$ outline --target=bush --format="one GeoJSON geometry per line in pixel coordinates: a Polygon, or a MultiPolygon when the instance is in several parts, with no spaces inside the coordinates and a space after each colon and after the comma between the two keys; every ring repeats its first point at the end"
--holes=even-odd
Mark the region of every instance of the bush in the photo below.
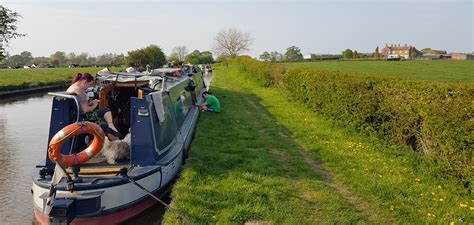
{"type": "Polygon", "coordinates": [[[248,57],[237,57],[230,62],[242,71],[254,75],[265,85],[277,85],[290,91],[295,98],[303,102],[313,110],[324,114],[344,125],[348,125],[364,133],[378,136],[396,144],[409,146],[416,151],[429,155],[441,170],[459,177],[472,177],[472,149],[474,145],[474,84],[458,84],[418,81],[396,78],[386,78],[345,74],[338,72],[321,70],[293,69],[287,71],[283,66],[266,62],[259,62],[248,57]]]}

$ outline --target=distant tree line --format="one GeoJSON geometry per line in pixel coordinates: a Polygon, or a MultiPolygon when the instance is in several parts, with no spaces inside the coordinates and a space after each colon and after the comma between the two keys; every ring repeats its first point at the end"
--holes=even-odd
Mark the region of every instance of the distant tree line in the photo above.
{"type": "Polygon", "coordinates": [[[95,66],[100,67],[111,67],[130,66],[145,69],[147,64],[153,68],[157,68],[161,67],[169,62],[175,64],[182,62],[194,64],[209,64],[214,62],[213,54],[209,51],[200,52],[198,49],[188,54],[186,50],[185,52],[186,46],[177,46],[180,48],[174,48],[172,54],[168,57],[166,57],[161,48],[155,45],[151,45],[144,48],[129,51],[127,55],[121,54],[107,53],[96,56],[91,55],[87,53],[81,53],[77,54],[72,52],[68,53],[61,51],[57,51],[48,57],[34,57],[30,51],[24,51],[19,54],[13,55],[6,53],[2,60],[0,60],[0,67],[21,68],[24,66],[47,67],[91,67],[95,66]]]}

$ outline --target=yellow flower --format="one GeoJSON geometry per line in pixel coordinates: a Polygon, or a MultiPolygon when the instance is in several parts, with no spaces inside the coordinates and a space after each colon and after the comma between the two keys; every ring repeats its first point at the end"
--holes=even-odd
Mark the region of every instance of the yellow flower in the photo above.
{"type": "Polygon", "coordinates": [[[440,198],[439,201],[443,202],[445,200],[442,198],[440,198]]]}
{"type": "Polygon", "coordinates": [[[470,210],[474,211],[474,207],[470,207],[470,210]]]}
{"type": "Polygon", "coordinates": [[[430,193],[433,195],[435,195],[435,193],[433,192],[430,193]]]}
{"type": "Polygon", "coordinates": [[[420,182],[422,180],[418,178],[415,179],[416,182],[420,182]]]}
{"type": "Polygon", "coordinates": [[[455,225],[455,222],[450,222],[450,224],[448,225],[455,225]]]}
{"type": "Polygon", "coordinates": [[[458,205],[462,208],[465,208],[469,206],[466,204],[461,203],[458,205]]]}
{"type": "Polygon", "coordinates": [[[440,185],[436,186],[440,189],[442,189],[442,186],[440,185]]]}

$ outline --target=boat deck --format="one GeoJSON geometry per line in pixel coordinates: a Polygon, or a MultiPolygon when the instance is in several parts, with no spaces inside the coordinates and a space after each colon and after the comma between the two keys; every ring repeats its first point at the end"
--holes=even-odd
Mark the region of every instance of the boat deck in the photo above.
{"type": "MultiPolygon", "coordinates": [[[[118,176],[122,168],[129,168],[130,164],[129,160],[126,160],[120,161],[116,164],[108,164],[105,158],[95,157],[97,158],[93,158],[86,163],[81,165],[79,175],[81,177],[90,177],[113,176],[118,176]]],[[[67,170],[68,174],[72,174],[72,168],[68,168],[67,170]]]]}

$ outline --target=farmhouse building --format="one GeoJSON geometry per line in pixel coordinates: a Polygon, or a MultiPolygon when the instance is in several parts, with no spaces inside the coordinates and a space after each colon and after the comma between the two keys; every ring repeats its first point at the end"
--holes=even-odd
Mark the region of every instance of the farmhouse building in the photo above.
{"type": "Polygon", "coordinates": [[[451,55],[452,59],[457,60],[474,60],[474,54],[462,53],[452,53],[451,55]]]}
{"type": "Polygon", "coordinates": [[[415,46],[405,44],[404,46],[400,46],[400,44],[396,45],[391,44],[390,47],[387,43],[384,48],[382,50],[382,56],[385,58],[394,58],[411,59],[420,56],[422,53],[414,47],[415,46]]]}

